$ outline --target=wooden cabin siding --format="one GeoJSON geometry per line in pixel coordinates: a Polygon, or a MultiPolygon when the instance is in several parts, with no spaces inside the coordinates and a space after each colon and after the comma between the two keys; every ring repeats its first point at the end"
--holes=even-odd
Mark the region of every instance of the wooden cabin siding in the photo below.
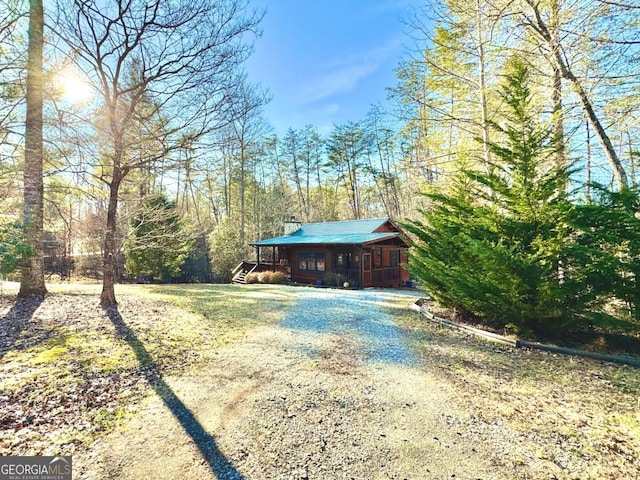
{"type": "Polygon", "coordinates": [[[379,227],[375,230],[375,233],[377,233],[398,232],[399,231],[394,225],[389,222],[385,222],[384,224],[379,227]]]}
{"type": "Polygon", "coordinates": [[[325,247],[315,246],[298,246],[290,248],[289,256],[289,260],[291,267],[291,274],[292,280],[301,283],[313,284],[320,280],[322,280],[326,273],[332,271],[333,257],[331,250],[325,247]],[[306,254],[324,254],[324,270],[318,270],[316,266],[315,270],[301,269],[301,257],[306,254]]]}
{"type": "Polygon", "coordinates": [[[327,279],[327,274],[334,273],[343,275],[350,285],[358,287],[401,287],[410,277],[405,268],[407,258],[406,251],[409,245],[401,230],[389,219],[370,219],[349,221],[303,224],[296,232],[255,243],[258,262],[263,261],[290,273],[292,281],[300,283],[315,284],[327,279]],[[322,268],[318,266],[323,261],[322,268]]]}

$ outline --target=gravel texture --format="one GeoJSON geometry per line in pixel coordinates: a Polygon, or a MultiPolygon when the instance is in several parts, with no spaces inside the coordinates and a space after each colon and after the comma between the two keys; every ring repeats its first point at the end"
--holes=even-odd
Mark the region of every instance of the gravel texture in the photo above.
{"type": "Polygon", "coordinates": [[[73,455],[74,479],[301,479],[475,479],[640,480],[640,377],[637,370],[600,362],[490,344],[458,331],[445,329],[406,311],[418,292],[373,290],[360,291],[283,287],[220,287],[222,302],[216,301],[217,288],[178,288],[174,293],[188,300],[179,306],[130,291],[116,311],[98,308],[98,294],[52,294],[43,299],[19,301],[0,295],[0,455],[73,455]],[[237,309],[229,310],[230,299],[237,299],[237,309]]]}
{"type": "Polygon", "coordinates": [[[355,291],[296,288],[296,304],[290,308],[279,326],[258,328],[245,338],[219,351],[211,365],[197,374],[167,379],[159,394],[150,398],[126,428],[96,442],[86,455],[74,457],[79,479],[143,478],[222,479],[487,479],[514,478],[514,472],[496,474],[496,452],[477,442],[478,432],[471,437],[460,426],[463,418],[448,409],[451,393],[448,386],[426,372],[389,313],[388,307],[405,308],[415,300],[415,292],[368,290],[355,291]]]}

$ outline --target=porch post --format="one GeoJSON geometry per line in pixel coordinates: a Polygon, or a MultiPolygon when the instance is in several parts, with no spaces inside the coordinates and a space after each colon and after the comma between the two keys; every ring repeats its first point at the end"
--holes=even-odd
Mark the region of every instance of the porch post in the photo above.
{"type": "Polygon", "coordinates": [[[363,270],[364,266],[363,265],[364,263],[362,253],[362,247],[361,245],[356,249],[356,253],[358,256],[358,280],[359,288],[363,288],[363,270]]]}
{"type": "Polygon", "coordinates": [[[259,264],[260,262],[260,246],[258,245],[255,246],[256,250],[256,264],[259,264]]]}
{"type": "Polygon", "coordinates": [[[275,267],[276,264],[276,245],[272,246],[272,262],[275,267]]]}

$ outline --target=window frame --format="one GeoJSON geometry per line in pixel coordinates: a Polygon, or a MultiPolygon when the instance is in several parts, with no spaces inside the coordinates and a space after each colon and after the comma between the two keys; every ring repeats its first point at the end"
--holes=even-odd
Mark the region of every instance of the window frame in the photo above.
{"type": "Polygon", "coordinates": [[[297,266],[299,271],[303,272],[322,273],[326,272],[326,252],[297,252],[297,266]],[[315,268],[311,269],[309,267],[311,262],[315,268]],[[319,263],[322,265],[322,269],[317,268],[319,263]],[[300,266],[304,263],[305,267],[303,268],[300,266]],[[310,263],[310,258],[312,260],[310,263]]]}
{"type": "Polygon", "coordinates": [[[401,263],[401,254],[399,249],[395,249],[390,251],[390,267],[399,267],[401,263]]]}

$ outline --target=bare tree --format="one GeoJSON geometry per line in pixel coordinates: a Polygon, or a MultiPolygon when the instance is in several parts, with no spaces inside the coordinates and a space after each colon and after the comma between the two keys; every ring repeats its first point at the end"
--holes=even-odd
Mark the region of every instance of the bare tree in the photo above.
{"type": "Polygon", "coordinates": [[[239,234],[240,244],[244,246],[246,242],[247,204],[247,181],[253,171],[252,164],[257,161],[260,142],[267,132],[267,127],[262,116],[262,108],[270,99],[269,94],[258,85],[254,85],[241,81],[237,99],[232,108],[234,121],[230,124],[226,136],[230,147],[228,151],[231,155],[229,159],[232,170],[237,170],[240,224],[240,230],[239,234]]]}
{"type": "Polygon", "coordinates": [[[24,54],[27,48],[21,34],[23,18],[29,14],[18,8],[19,4],[14,0],[0,0],[0,143],[3,148],[0,152],[3,157],[7,154],[14,155],[16,141],[10,137],[17,136],[22,138],[22,132],[18,133],[15,128],[17,115],[17,106],[24,100],[23,81],[24,83],[23,73],[25,69],[25,62],[24,54]]]}
{"type": "MultiPolygon", "coordinates": [[[[574,71],[568,60],[569,56],[558,39],[557,28],[559,7],[557,3],[552,4],[553,11],[551,21],[546,19],[541,9],[539,2],[532,0],[524,0],[525,7],[521,12],[523,23],[536,34],[541,44],[548,53],[550,61],[554,69],[561,78],[569,82],[577,96],[588,120],[591,124],[602,147],[605,156],[610,165],[619,188],[629,186],[626,172],[612,143],[595,109],[592,101],[580,78],[574,71]]],[[[557,78],[553,84],[558,84],[557,78]]],[[[574,36],[578,32],[573,32],[574,36]]]]}
{"type": "Polygon", "coordinates": [[[248,11],[245,0],[107,0],[98,5],[92,0],[76,0],[69,4],[59,5],[64,14],[60,21],[65,32],[65,40],[78,66],[93,82],[99,97],[101,121],[93,124],[103,143],[100,149],[100,162],[96,167],[96,174],[109,190],[106,232],[104,242],[104,275],[101,302],[103,306],[117,305],[114,289],[117,245],[117,218],[120,187],[129,172],[171,157],[174,152],[183,151],[186,145],[194,149],[205,135],[229,122],[238,87],[238,68],[252,50],[246,36],[256,35],[261,15],[254,11],[248,11]],[[146,146],[144,150],[137,148],[142,135],[146,146]]]}
{"type": "Polygon", "coordinates": [[[347,191],[353,219],[361,219],[363,214],[361,191],[362,176],[367,156],[371,149],[371,136],[367,135],[362,123],[349,122],[342,125],[336,125],[327,143],[328,161],[326,165],[337,177],[337,181],[343,184],[347,191]]]}

